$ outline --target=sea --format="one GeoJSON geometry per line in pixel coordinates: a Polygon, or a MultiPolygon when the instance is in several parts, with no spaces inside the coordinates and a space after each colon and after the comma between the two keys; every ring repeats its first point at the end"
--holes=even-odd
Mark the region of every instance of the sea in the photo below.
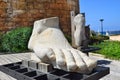
{"type": "Polygon", "coordinates": [[[118,31],[109,31],[99,32],[100,34],[107,35],[120,35],[120,30],[118,31]]]}

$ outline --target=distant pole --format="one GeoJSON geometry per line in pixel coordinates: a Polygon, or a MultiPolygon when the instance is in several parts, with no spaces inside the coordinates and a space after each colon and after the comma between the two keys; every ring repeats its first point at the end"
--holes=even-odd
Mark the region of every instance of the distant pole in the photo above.
{"type": "Polygon", "coordinates": [[[101,33],[103,36],[103,23],[104,19],[100,19],[101,25],[101,33]]]}

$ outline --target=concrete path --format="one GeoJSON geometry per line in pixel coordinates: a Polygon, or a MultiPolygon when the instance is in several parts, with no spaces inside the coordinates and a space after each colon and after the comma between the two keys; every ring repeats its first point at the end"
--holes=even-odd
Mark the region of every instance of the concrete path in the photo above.
{"type": "Polygon", "coordinates": [[[110,67],[110,74],[106,76],[99,80],[120,80],[120,61],[113,60],[107,59],[104,58],[104,56],[96,54],[90,53],[90,57],[96,60],[98,60],[98,64],[100,64],[107,67],[110,67]]]}

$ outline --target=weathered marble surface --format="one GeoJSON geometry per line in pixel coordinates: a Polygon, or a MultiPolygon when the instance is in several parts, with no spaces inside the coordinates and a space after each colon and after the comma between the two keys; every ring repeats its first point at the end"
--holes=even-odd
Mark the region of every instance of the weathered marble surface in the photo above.
{"type": "Polygon", "coordinates": [[[83,46],[84,46],[85,42],[83,42],[87,39],[85,35],[85,14],[79,14],[75,16],[74,19],[73,24],[74,22],[75,28],[74,36],[75,40],[75,44],[77,48],[83,46]]]}
{"type": "Polygon", "coordinates": [[[73,49],[64,36],[63,32],[59,29],[59,18],[57,17],[51,17],[53,18],[48,18],[36,21],[35,20],[33,31],[30,39],[28,44],[28,48],[34,51],[36,55],[32,56],[32,60],[38,61],[39,62],[43,62],[51,64],[56,68],[62,69],[68,71],[84,73],[89,73],[95,66],[96,68],[96,61],[95,61],[91,59],[85,54],[78,50],[74,49],[73,49]]]}

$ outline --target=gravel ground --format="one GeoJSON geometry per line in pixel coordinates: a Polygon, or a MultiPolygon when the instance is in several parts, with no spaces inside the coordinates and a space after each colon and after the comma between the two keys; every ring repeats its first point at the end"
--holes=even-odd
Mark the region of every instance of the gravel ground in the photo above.
{"type": "Polygon", "coordinates": [[[104,58],[104,56],[97,54],[90,53],[90,57],[93,59],[98,60],[98,63],[104,66],[109,67],[110,67],[110,74],[100,79],[101,80],[120,80],[120,61],[113,60],[107,59],[104,58]]]}

